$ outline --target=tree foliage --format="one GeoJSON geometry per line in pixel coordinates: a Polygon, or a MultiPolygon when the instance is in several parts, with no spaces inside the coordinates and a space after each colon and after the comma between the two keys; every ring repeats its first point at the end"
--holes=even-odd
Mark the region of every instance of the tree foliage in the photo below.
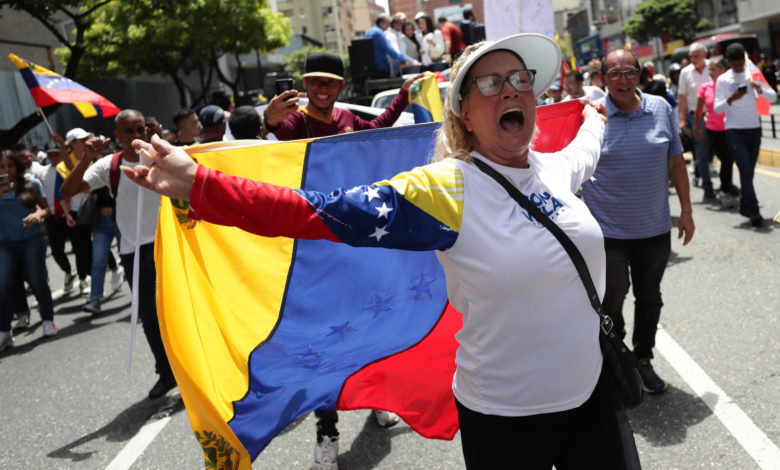
{"type": "MultiPolygon", "coordinates": [[[[200,77],[202,94],[206,92],[214,75],[230,86],[236,94],[240,75],[232,79],[218,67],[218,59],[224,55],[236,56],[256,50],[267,51],[288,44],[291,28],[288,18],[267,8],[266,0],[115,0],[97,13],[94,23],[84,34],[85,52],[82,62],[82,73],[88,77],[107,77],[119,75],[136,76],[142,73],[168,75],[179,89],[180,99],[183,106],[188,87],[184,79],[185,74],[196,73],[200,77]]],[[[61,50],[63,57],[67,58],[68,50],[61,50]]]]}
{"type": "Polygon", "coordinates": [[[686,43],[692,41],[695,37],[697,32],[707,29],[712,28],[712,24],[705,18],[699,18],[695,10],[695,0],[647,0],[638,6],[634,11],[633,15],[621,31],[641,43],[648,42],[651,38],[663,36],[667,34],[671,37],[676,37],[684,39],[686,43]]]}

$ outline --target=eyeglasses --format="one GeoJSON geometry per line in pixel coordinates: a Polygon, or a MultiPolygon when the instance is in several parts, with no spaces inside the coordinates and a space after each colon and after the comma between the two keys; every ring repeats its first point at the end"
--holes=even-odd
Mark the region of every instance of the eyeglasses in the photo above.
{"type": "Polygon", "coordinates": [[[615,70],[607,71],[606,74],[607,79],[611,81],[618,81],[622,77],[628,80],[633,80],[637,78],[639,71],[633,68],[626,70],[615,70]]]}
{"type": "Polygon", "coordinates": [[[463,96],[472,84],[476,84],[477,88],[481,95],[488,97],[496,96],[502,92],[504,82],[509,82],[513,89],[519,92],[532,90],[535,78],[536,70],[529,69],[527,70],[519,70],[511,72],[507,77],[502,77],[496,74],[488,74],[475,77],[469,82],[464,91],[463,96]]]}

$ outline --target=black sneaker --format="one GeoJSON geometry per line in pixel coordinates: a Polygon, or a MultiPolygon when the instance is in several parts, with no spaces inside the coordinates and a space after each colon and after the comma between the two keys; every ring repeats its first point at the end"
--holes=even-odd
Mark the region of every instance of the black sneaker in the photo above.
{"type": "Polygon", "coordinates": [[[650,394],[659,394],[667,390],[667,385],[655,372],[651,364],[649,359],[640,359],[638,362],[638,369],[643,382],[643,387],[646,392],[650,394]]]}
{"type": "Polygon", "coordinates": [[[714,202],[717,200],[717,196],[715,192],[714,191],[710,189],[711,190],[705,190],[703,198],[703,202],[707,203],[708,202],[714,202]]]}
{"type": "Polygon", "coordinates": [[[163,396],[170,390],[176,387],[177,385],[175,380],[172,376],[168,377],[163,377],[161,376],[157,383],[153,386],[148,395],[149,399],[155,399],[163,396]]]}
{"type": "Polygon", "coordinates": [[[763,219],[759,212],[756,212],[750,216],[750,222],[752,226],[758,228],[762,227],[763,223],[763,219]]]}

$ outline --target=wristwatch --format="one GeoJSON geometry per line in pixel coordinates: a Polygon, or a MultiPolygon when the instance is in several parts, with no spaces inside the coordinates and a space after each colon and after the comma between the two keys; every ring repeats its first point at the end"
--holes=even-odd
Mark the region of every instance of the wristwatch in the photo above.
{"type": "Polygon", "coordinates": [[[264,128],[266,132],[263,136],[264,138],[267,133],[272,133],[278,130],[278,125],[274,126],[270,125],[270,124],[267,119],[267,115],[264,114],[263,120],[264,124],[264,128]]]}

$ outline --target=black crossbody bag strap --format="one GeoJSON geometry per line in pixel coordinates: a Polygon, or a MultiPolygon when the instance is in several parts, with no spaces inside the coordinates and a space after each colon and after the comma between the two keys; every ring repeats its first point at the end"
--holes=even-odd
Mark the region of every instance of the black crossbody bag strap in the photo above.
{"type": "Polygon", "coordinates": [[[552,233],[558,240],[569,255],[585,287],[588,297],[593,308],[600,318],[600,326],[604,334],[608,335],[612,334],[613,324],[612,319],[604,313],[601,303],[584,258],[576,246],[560,227],[556,224],[501,174],[479,159],[472,157],[472,160],[480,170],[490,176],[500,184],[518,204],[531,214],[535,219],[552,233]]]}

